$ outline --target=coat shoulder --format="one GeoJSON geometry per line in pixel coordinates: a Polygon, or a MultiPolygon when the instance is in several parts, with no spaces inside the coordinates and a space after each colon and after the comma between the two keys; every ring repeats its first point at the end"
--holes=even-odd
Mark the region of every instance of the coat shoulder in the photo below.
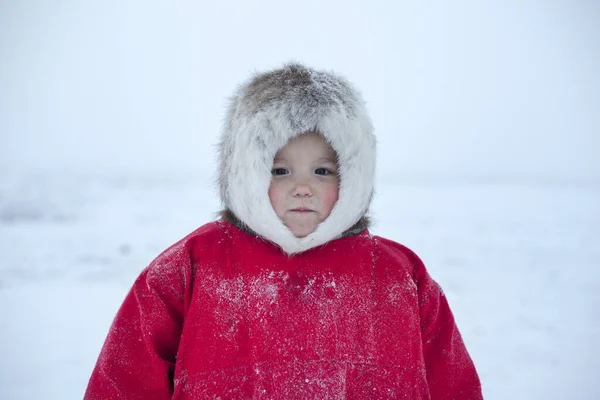
{"type": "Polygon", "coordinates": [[[189,277],[193,276],[193,271],[199,248],[211,248],[217,243],[223,242],[223,238],[230,236],[230,231],[232,227],[224,222],[219,220],[205,224],[187,235],[169,247],[161,253],[150,263],[142,274],[150,281],[158,280],[163,281],[185,280],[185,277],[189,277]]]}
{"type": "Polygon", "coordinates": [[[376,253],[380,262],[385,262],[397,265],[411,273],[413,277],[417,274],[419,270],[424,270],[425,268],[423,263],[419,256],[416,253],[406,246],[392,240],[378,236],[372,236],[376,253]]]}
{"type": "Polygon", "coordinates": [[[214,240],[224,234],[227,228],[222,221],[214,221],[201,226],[170,246],[156,257],[152,262],[151,265],[169,263],[173,258],[177,258],[186,253],[190,252],[196,242],[204,240],[214,240]]]}

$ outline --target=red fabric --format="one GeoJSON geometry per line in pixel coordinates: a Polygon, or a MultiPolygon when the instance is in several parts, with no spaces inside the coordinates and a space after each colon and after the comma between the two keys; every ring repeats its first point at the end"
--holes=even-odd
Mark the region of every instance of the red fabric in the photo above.
{"type": "Polygon", "coordinates": [[[85,399],[200,399],[205,398],[238,399],[363,399],[367,398],[475,400],[482,398],[478,376],[461,338],[443,292],[431,278],[416,255],[400,244],[366,233],[341,239],[290,258],[273,245],[246,233],[225,222],[219,221],[203,226],[164,252],[141,273],[116,316],[88,385],[85,399]]]}

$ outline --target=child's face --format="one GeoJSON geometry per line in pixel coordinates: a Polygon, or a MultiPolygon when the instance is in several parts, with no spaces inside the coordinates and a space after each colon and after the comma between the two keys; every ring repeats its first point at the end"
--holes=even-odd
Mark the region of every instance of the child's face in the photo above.
{"type": "Polygon", "coordinates": [[[295,137],[282,149],[276,154],[272,170],[272,178],[268,193],[272,207],[277,215],[296,237],[304,237],[315,231],[318,225],[327,218],[338,199],[339,187],[338,167],[336,161],[336,155],[332,148],[319,134],[309,133],[295,137]]]}

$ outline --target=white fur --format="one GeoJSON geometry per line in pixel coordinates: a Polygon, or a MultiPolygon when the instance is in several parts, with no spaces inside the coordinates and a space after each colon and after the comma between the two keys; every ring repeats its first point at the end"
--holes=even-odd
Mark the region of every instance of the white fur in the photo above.
{"type": "Polygon", "coordinates": [[[241,86],[232,99],[220,146],[221,167],[220,174],[221,198],[225,206],[253,231],[279,246],[287,254],[299,253],[324,244],[338,237],[357,222],[368,210],[372,198],[376,156],[376,144],[371,122],[360,94],[344,79],[331,73],[313,70],[297,64],[290,64],[279,70],[257,75],[241,86]],[[339,159],[340,189],[339,198],[330,215],[314,232],[303,238],[295,237],[277,216],[270,203],[268,192],[274,155],[291,139],[298,135],[313,130],[320,132],[336,151],[339,159]]]}

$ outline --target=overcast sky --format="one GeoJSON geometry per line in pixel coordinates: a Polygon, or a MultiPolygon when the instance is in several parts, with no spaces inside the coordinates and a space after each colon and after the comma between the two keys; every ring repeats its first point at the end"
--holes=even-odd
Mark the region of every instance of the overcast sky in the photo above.
{"type": "Polygon", "coordinates": [[[379,173],[385,176],[453,175],[573,177],[600,179],[600,72],[600,7],[595,0],[559,1],[504,0],[492,1],[305,1],[299,2],[261,1],[106,0],[101,2],[77,0],[0,1],[0,167],[5,169],[38,168],[150,171],[196,170],[210,175],[214,167],[215,151],[227,97],[252,71],[281,66],[285,61],[298,60],[310,66],[337,71],[355,83],[366,97],[379,140],[379,173]]]}

